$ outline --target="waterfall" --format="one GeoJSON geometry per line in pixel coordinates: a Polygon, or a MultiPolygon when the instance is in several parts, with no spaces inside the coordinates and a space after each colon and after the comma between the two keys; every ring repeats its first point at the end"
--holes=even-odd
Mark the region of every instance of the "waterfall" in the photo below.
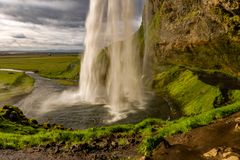
{"type": "Polygon", "coordinates": [[[85,53],[81,64],[80,79],[80,88],[79,86],[81,99],[87,102],[91,103],[95,103],[100,99],[102,99],[105,95],[105,91],[104,87],[101,83],[100,74],[99,76],[100,70],[101,68],[96,67],[97,65],[97,58],[99,53],[102,48],[101,42],[104,38],[102,32],[103,34],[103,27],[104,9],[106,4],[106,0],[91,0],[90,4],[89,13],[88,17],[86,21],[86,27],[85,48],[85,53]]]}
{"type": "Polygon", "coordinates": [[[151,11],[150,5],[148,0],[145,0],[144,13],[143,20],[144,40],[144,51],[143,66],[142,71],[143,69],[143,78],[144,84],[145,86],[149,86],[151,85],[152,75],[153,74],[151,69],[148,68],[152,68],[151,64],[154,64],[151,61],[151,57],[154,57],[151,55],[152,51],[150,49],[150,39],[149,35],[150,29],[149,31],[150,21],[150,17],[151,19],[150,13],[151,15],[150,9],[151,11]]]}
{"type": "Polygon", "coordinates": [[[79,90],[82,100],[91,103],[105,103],[109,105],[113,111],[120,112],[127,110],[131,107],[141,106],[143,103],[143,96],[140,69],[140,59],[138,50],[134,42],[134,26],[133,22],[135,18],[135,0],[91,0],[89,14],[86,23],[86,27],[87,31],[85,41],[85,51],[81,66],[80,77],[80,85],[79,90]],[[105,66],[101,64],[98,60],[99,53],[104,47],[108,47],[108,55],[109,65],[106,78],[104,84],[102,78],[102,72],[105,66]]]}

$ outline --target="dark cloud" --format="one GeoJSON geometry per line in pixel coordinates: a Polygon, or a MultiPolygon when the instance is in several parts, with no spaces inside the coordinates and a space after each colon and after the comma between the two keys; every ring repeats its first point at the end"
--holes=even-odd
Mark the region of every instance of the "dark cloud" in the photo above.
{"type": "Polygon", "coordinates": [[[13,38],[20,39],[26,39],[27,37],[22,33],[18,33],[20,34],[12,35],[13,38]]]}
{"type": "MultiPolygon", "coordinates": [[[[13,48],[18,46],[28,48],[61,48],[83,48],[83,42],[85,31],[85,22],[89,6],[90,0],[0,0],[0,32],[1,36],[0,41],[0,50],[5,47],[8,46],[13,48]],[[7,44],[11,44],[10,46],[7,44]]],[[[138,19],[140,20],[143,3],[144,0],[135,0],[137,8],[138,19]]]]}
{"type": "Polygon", "coordinates": [[[30,23],[44,25],[51,25],[61,27],[72,27],[74,28],[79,27],[83,27],[84,26],[84,22],[87,14],[89,2],[89,0],[68,0],[58,1],[50,0],[46,1],[42,0],[28,0],[29,1],[28,3],[24,2],[20,3],[8,3],[6,2],[4,3],[0,1],[0,13],[7,14],[5,15],[11,16],[18,21],[30,23]],[[56,6],[57,7],[54,7],[54,3],[52,2],[58,2],[56,6]],[[30,3],[34,1],[35,2],[34,4],[30,3]],[[39,5],[37,5],[38,3],[39,1],[39,5]]]}

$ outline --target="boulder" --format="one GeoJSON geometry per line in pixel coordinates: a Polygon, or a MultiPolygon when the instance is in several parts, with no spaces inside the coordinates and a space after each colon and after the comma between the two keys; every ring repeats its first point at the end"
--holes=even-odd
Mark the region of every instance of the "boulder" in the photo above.
{"type": "Polygon", "coordinates": [[[216,157],[218,153],[218,149],[214,148],[209,151],[203,154],[203,156],[207,158],[211,158],[216,157]]]}

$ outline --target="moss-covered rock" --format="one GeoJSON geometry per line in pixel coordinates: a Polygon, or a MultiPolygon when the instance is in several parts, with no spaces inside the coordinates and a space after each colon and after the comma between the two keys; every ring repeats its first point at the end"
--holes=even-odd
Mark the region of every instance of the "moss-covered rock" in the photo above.
{"type": "Polygon", "coordinates": [[[240,80],[237,78],[228,74],[215,70],[201,70],[194,68],[179,66],[167,66],[165,70],[155,76],[152,87],[161,95],[165,97],[174,103],[184,115],[191,115],[198,114],[223,106],[227,105],[233,102],[235,98],[233,98],[232,91],[236,97],[236,90],[240,90],[240,80]]]}
{"type": "Polygon", "coordinates": [[[14,122],[25,125],[34,125],[38,122],[30,120],[27,118],[26,117],[20,109],[16,107],[10,105],[6,105],[0,110],[0,114],[4,119],[14,122]]]}
{"type": "MultiPolygon", "coordinates": [[[[144,56],[150,57],[152,68],[164,64],[185,65],[208,69],[219,69],[239,76],[240,64],[240,22],[239,1],[227,0],[179,0],[148,0],[145,9],[144,21],[142,26],[145,31],[144,38],[147,42],[149,50],[144,56]]],[[[138,31],[142,33],[142,29],[138,31]]]]}

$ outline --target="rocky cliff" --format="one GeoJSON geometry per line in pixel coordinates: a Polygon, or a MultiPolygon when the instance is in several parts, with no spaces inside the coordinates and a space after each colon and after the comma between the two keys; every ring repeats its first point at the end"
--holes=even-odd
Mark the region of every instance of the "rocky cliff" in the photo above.
{"type": "Polygon", "coordinates": [[[240,15],[240,0],[148,0],[145,5],[145,10],[143,18],[143,24],[141,32],[145,32],[144,36],[146,46],[145,47],[145,59],[148,59],[153,67],[157,66],[173,64],[174,65],[181,65],[209,69],[217,69],[236,75],[240,76],[240,15]]]}

